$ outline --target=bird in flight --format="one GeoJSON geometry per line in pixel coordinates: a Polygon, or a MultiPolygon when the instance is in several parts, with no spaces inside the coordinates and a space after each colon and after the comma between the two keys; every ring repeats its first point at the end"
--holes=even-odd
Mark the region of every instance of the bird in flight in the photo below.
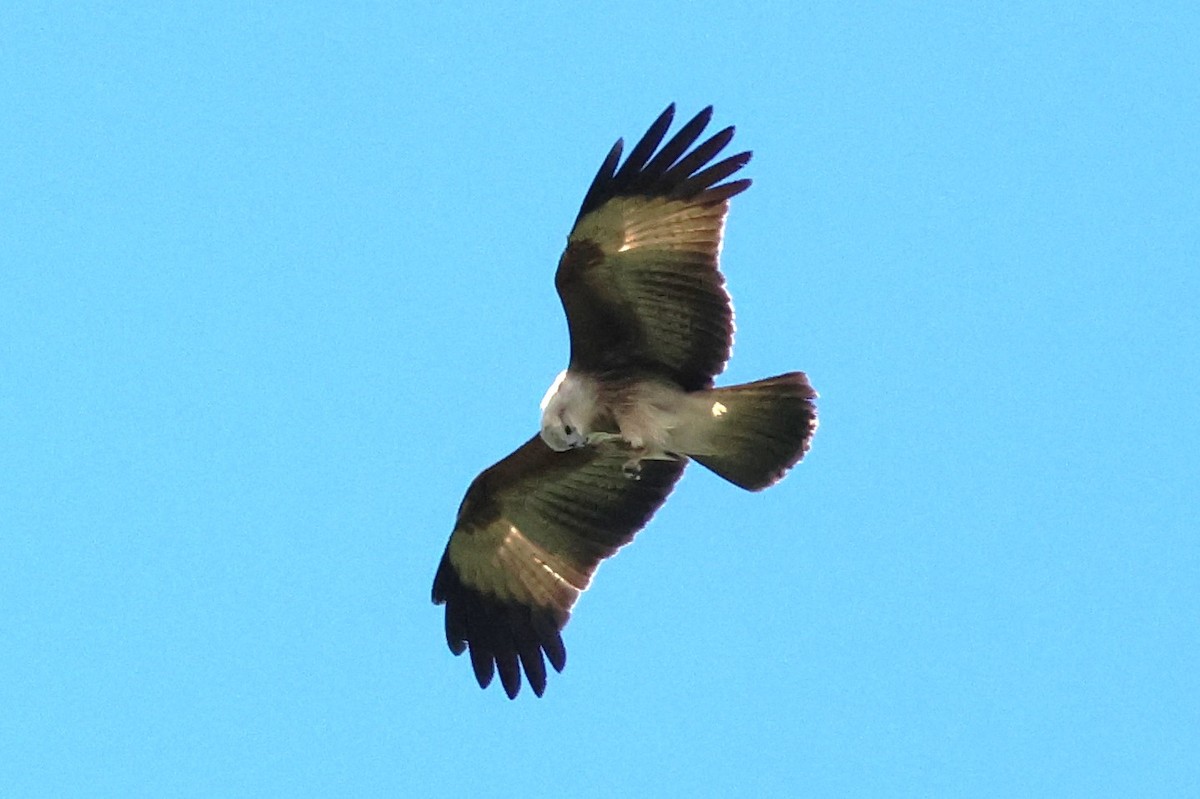
{"type": "Polygon", "coordinates": [[[434,579],[432,601],[445,605],[445,638],[455,656],[468,650],[477,682],[486,689],[497,672],[509,699],[520,691],[522,671],[535,694],[543,695],[547,677],[546,661],[561,673],[567,657],[561,634],[574,604],[601,562],[631,540],[667,498],[690,458],[737,486],[756,492],[775,483],[805,455],[817,426],[816,395],[803,372],[792,372],[736,386],[713,386],[731,354],[734,330],[732,305],[718,264],[729,200],[749,187],[750,179],[728,180],[751,159],[747,151],[713,162],[734,136],[731,126],[696,144],[712,116],[711,106],[698,113],[663,144],[674,117],[673,103],[660,115],[621,163],[623,141],[614,144],[588,189],[554,277],[571,334],[569,366],[553,383],[543,400],[541,430],[510,455],[481,473],[468,488],[434,579]]]}

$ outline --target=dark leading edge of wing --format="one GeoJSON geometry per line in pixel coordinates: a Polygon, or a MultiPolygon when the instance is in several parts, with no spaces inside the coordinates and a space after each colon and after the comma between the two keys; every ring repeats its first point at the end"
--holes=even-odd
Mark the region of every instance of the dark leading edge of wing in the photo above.
{"type": "Polygon", "coordinates": [[[751,185],[751,179],[741,179],[721,185],[716,185],[749,163],[752,153],[747,151],[731,156],[698,172],[732,141],[735,129],[730,125],[706,140],[685,157],[680,158],[697,139],[711,120],[713,107],[706,107],[681,128],[651,161],[651,156],[662,141],[674,118],[675,106],[673,102],[664,110],[630,152],[624,164],[617,170],[624,143],[623,139],[617,139],[594,178],[585,196],[575,223],[613,198],[620,196],[657,196],[684,199],[705,192],[703,199],[706,204],[719,203],[740,193],[751,185]]]}
{"type": "Polygon", "coordinates": [[[545,661],[561,672],[567,655],[560,634],[581,591],[586,588],[599,563],[631,540],[667,498],[687,461],[646,461],[638,480],[626,478],[621,468],[629,454],[613,449],[586,448],[555,454],[536,435],[510,455],[480,474],[468,489],[433,584],[432,601],[446,605],[445,627],[448,646],[456,656],[468,650],[477,682],[487,688],[497,671],[508,697],[517,696],[523,670],[533,691],[541,697],[546,685],[545,661]]]}

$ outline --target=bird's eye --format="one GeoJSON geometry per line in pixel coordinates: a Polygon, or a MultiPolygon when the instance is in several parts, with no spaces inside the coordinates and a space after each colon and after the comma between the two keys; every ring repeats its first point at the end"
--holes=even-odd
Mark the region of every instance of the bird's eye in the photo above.
{"type": "Polygon", "coordinates": [[[564,433],[569,436],[574,435],[574,428],[570,425],[564,425],[564,433]]]}

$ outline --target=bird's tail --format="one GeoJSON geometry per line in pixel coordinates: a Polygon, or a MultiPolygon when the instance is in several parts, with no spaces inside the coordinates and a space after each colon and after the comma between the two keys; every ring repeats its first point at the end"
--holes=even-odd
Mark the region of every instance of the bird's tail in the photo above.
{"type": "Polygon", "coordinates": [[[694,411],[689,420],[689,427],[693,426],[695,450],[685,453],[721,477],[747,490],[756,491],[774,484],[806,454],[818,424],[815,400],[817,396],[803,372],[791,372],[754,382],[692,393],[694,411]]]}

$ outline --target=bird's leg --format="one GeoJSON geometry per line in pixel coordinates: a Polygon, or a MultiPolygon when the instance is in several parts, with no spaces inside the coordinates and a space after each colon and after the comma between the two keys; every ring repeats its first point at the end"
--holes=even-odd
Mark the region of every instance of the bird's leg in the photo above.
{"type": "Polygon", "coordinates": [[[652,456],[650,448],[640,436],[627,436],[619,432],[612,432],[600,430],[588,433],[586,443],[591,446],[608,447],[613,447],[630,452],[630,458],[622,466],[622,472],[628,479],[635,480],[641,479],[643,461],[652,456]]]}
{"type": "Polygon", "coordinates": [[[622,465],[622,472],[627,479],[636,480],[640,480],[642,473],[642,463],[648,453],[645,447],[633,448],[633,456],[622,465]]]}

